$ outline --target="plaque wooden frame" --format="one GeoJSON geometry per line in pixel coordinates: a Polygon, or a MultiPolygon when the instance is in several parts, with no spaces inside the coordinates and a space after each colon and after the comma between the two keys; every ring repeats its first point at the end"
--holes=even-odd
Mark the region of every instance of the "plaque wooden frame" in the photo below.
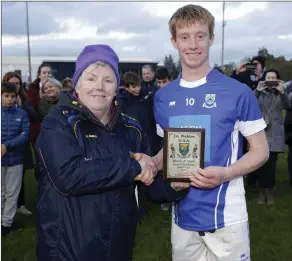
{"type": "Polygon", "coordinates": [[[168,176],[169,171],[168,168],[169,148],[169,133],[200,133],[201,137],[200,144],[200,151],[199,149],[200,157],[200,168],[204,168],[204,159],[205,139],[205,129],[199,128],[167,128],[165,129],[164,130],[164,136],[163,157],[163,169],[162,174],[164,179],[170,181],[185,182],[189,182],[189,178],[185,177],[178,177],[172,178],[168,176]]]}

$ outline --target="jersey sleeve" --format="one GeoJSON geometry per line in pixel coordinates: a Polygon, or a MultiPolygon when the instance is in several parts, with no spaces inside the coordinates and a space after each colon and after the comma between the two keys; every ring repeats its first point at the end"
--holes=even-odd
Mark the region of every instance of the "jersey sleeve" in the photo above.
{"type": "Polygon", "coordinates": [[[241,93],[237,105],[237,115],[239,123],[239,130],[244,137],[246,137],[257,133],[265,129],[267,126],[263,118],[261,110],[259,106],[258,101],[253,92],[247,87],[246,87],[245,91],[241,93]]]}
{"type": "Polygon", "coordinates": [[[157,135],[163,138],[164,136],[164,131],[163,129],[167,127],[167,118],[165,114],[164,116],[163,109],[163,103],[160,97],[161,97],[160,93],[158,92],[157,92],[154,97],[154,113],[156,124],[156,129],[157,135]]]}

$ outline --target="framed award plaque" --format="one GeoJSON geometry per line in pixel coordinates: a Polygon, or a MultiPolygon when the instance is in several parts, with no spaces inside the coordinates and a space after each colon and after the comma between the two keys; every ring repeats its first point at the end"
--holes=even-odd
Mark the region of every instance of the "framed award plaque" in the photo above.
{"type": "Polygon", "coordinates": [[[188,173],[204,167],[204,159],[205,137],[205,129],[187,128],[165,128],[164,131],[163,166],[163,175],[165,179],[172,181],[189,182],[188,173]]]}

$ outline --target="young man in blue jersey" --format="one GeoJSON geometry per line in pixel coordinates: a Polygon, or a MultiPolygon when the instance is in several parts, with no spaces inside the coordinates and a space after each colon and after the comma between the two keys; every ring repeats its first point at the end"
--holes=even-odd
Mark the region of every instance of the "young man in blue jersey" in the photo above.
{"type": "MultiPolygon", "coordinates": [[[[186,197],[175,205],[173,211],[172,236],[173,260],[178,261],[250,261],[250,253],[248,219],[243,181],[242,177],[258,168],[268,160],[269,150],[264,130],[266,126],[256,98],[249,87],[211,68],[209,62],[209,50],[214,40],[214,18],[209,11],[200,6],[188,5],[178,9],[170,19],[169,24],[172,44],[178,51],[181,61],[182,72],[177,79],[156,92],[154,104],[154,108],[157,125],[157,133],[163,137],[163,129],[168,127],[191,128],[202,128],[206,129],[204,168],[190,173],[190,182],[192,186],[186,197]],[[242,145],[243,135],[247,140],[251,148],[244,156],[242,152],[242,145]]],[[[162,150],[153,158],[140,154],[136,156],[146,158],[160,171],[163,167],[163,152],[162,150]]]]}

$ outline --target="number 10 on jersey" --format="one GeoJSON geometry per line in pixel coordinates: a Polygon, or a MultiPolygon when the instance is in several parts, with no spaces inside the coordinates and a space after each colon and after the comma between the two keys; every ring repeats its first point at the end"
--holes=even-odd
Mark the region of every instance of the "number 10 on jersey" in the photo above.
{"type": "Polygon", "coordinates": [[[195,102],[194,98],[186,98],[186,106],[192,106],[196,103],[195,102]]]}

